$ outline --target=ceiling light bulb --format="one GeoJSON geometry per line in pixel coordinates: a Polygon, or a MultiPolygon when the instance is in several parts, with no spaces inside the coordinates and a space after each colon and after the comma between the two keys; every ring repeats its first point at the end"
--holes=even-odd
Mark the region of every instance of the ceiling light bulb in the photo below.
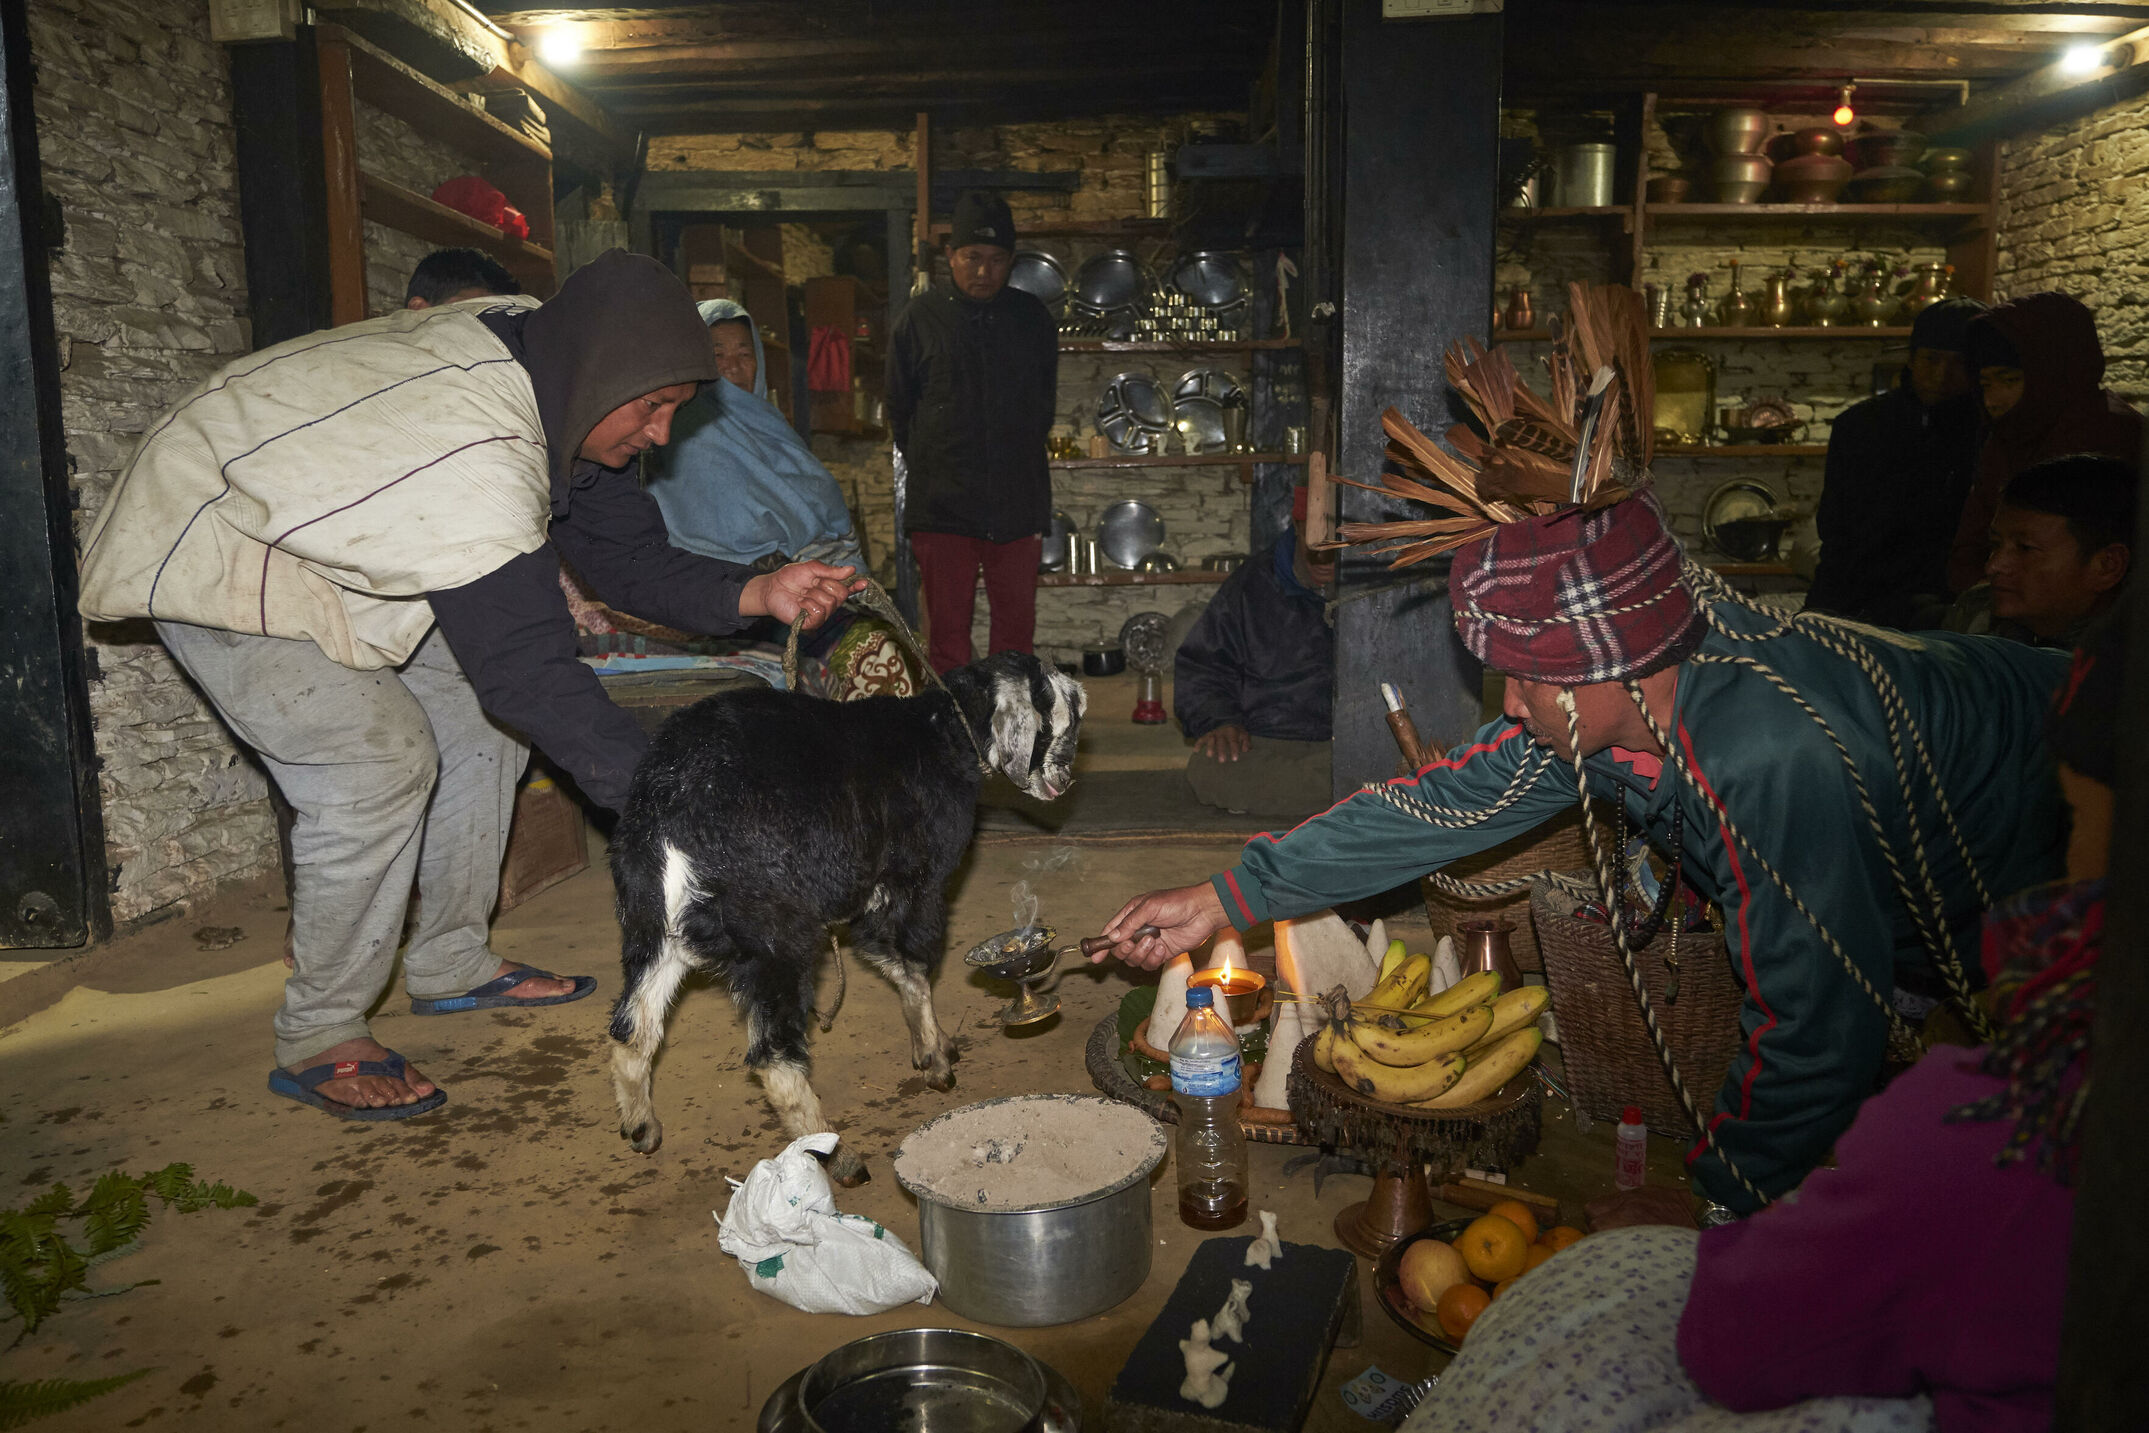
{"type": "Polygon", "coordinates": [[[1847,83],[1839,89],[1839,101],[1831,116],[1833,123],[1841,129],[1853,124],[1856,116],[1850,100],[1855,84],[1847,83]]]}
{"type": "Polygon", "coordinates": [[[553,29],[544,33],[539,42],[539,55],[544,62],[551,65],[568,65],[574,63],[582,54],[582,46],[578,38],[570,31],[563,29],[553,29]]]}
{"type": "Polygon", "coordinates": [[[2064,52],[2058,64],[2062,73],[2071,76],[2085,76],[2093,73],[2102,66],[2103,60],[2102,46],[2084,43],[2071,46],[2064,52]]]}

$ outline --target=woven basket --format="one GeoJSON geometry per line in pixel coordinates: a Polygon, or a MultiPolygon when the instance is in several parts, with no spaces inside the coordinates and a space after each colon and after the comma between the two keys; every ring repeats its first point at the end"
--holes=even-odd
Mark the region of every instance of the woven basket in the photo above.
{"type": "MultiPolygon", "coordinates": [[[[1531,911],[1557,1026],[1568,1091],[1579,1117],[1617,1123],[1625,1105],[1639,1105],[1648,1129],[1669,1138],[1688,1142],[1698,1135],[1667,1078],[1639,1010],[1609,926],[1568,915],[1569,900],[1540,882],[1532,892],[1531,911]]],[[[1680,937],[1679,999],[1668,1006],[1662,998],[1671,973],[1663,961],[1672,936],[1668,928],[1638,954],[1645,986],[1682,1079],[1706,1118],[1739,1046],[1743,985],[1735,978],[1720,932],[1685,932],[1680,937]]]]}
{"type": "MultiPolygon", "coordinates": [[[[1533,875],[1545,870],[1566,872],[1589,866],[1578,806],[1518,837],[1442,868],[1445,875],[1468,882],[1495,882],[1533,875]]],[[[1460,945],[1462,921],[1505,918],[1512,928],[1509,937],[1510,949],[1519,970],[1527,974],[1540,973],[1544,966],[1529,917],[1530,897],[1527,890],[1499,900],[1475,902],[1454,897],[1428,880],[1424,883],[1425,902],[1435,938],[1451,935],[1460,945]]]]}

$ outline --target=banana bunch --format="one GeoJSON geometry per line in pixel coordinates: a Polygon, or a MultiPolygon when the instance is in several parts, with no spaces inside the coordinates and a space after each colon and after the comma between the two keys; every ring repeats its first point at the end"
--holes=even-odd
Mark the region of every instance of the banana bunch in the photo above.
{"type": "Polygon", "coordinates": [[[1400,941],[1392,942],[1379,984],[1361,1001],[1351,1002],[1340,988],[1322,998],[1329,1017],[1316,1039],[1313,1060],[1360,1094],[1383,1102],[1432,1108],[1456,1108],[1486,1098],[1530,1063],[1543,1039],[1536,1022],[1550,998],[1544,986],[1525,986],[1502,994],[1498,975],[1479,972],[1441,991],[1428,990],[1433,964],[1428,956],[1407,954],[1400,941]]]}

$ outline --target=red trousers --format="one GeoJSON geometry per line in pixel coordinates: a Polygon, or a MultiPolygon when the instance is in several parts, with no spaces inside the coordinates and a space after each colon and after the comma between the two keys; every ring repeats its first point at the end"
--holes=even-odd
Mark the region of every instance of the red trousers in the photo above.
{"type": "Polygon", "coordinates": [[[982,566],[989,608],[989,651],[1031,653],[1035,629],[1036,587],[1042,544],[1041,535],[1002,543],[944,533],[920,532],[910,534],[910,543],[918,565],[930,632],[927,655],[936,671],[943,673],[974,660],[971,636],[977,575],[982,566]]]}

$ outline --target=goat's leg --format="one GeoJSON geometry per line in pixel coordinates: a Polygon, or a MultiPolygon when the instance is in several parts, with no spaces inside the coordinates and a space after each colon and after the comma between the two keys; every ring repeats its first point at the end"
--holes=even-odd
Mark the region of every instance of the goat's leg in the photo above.
{"type": "Polygon", "coordinates": [[[616,854],[613,865],[623,934],[623,989],[611,1015],[612,1073],[622,1135],[638,1153],[651,1153],[661,1145],[663,1131],[653,1107],[652,1065],[664,1035],[668,1013],[683,978],[698,961],[682,929],[686,907],[695,898],[687,858],[675,848],[666,847],[661,868],[616,854]]]}
{"type": "Polygon", "coordinates": [[[928,1085],[937,1090],[951,1090],[956,1082],[951,1066],[959,1056],[956,1047],[939,1023],[933,1003],[930,976],[944,930],[944,908],[937,919],[930,912],[912,911],[906,917],[884,921],[871,918],[853,923],[854,942],[861,956],[882,973],[898,991],[911,1040],[913,1067],[926,1072],[928,1085]]]}
{"type": "MultiPolygon", "coordinates": [[[[792,1138],[833,1130],[808,1079],[807,1045],[815,958],[822,932],[813,927],[779,952],[747,952],[731,977],[732,994],[748,1015],[750,1037],[745,1063],[761,1080],[772,1108],[785,1132],[792,1138]]],[[[870,1178],[863,1160],[845,1143],[841,1143],[823,1161],[832,1181],[850,1188],[870,1178]]]]}

